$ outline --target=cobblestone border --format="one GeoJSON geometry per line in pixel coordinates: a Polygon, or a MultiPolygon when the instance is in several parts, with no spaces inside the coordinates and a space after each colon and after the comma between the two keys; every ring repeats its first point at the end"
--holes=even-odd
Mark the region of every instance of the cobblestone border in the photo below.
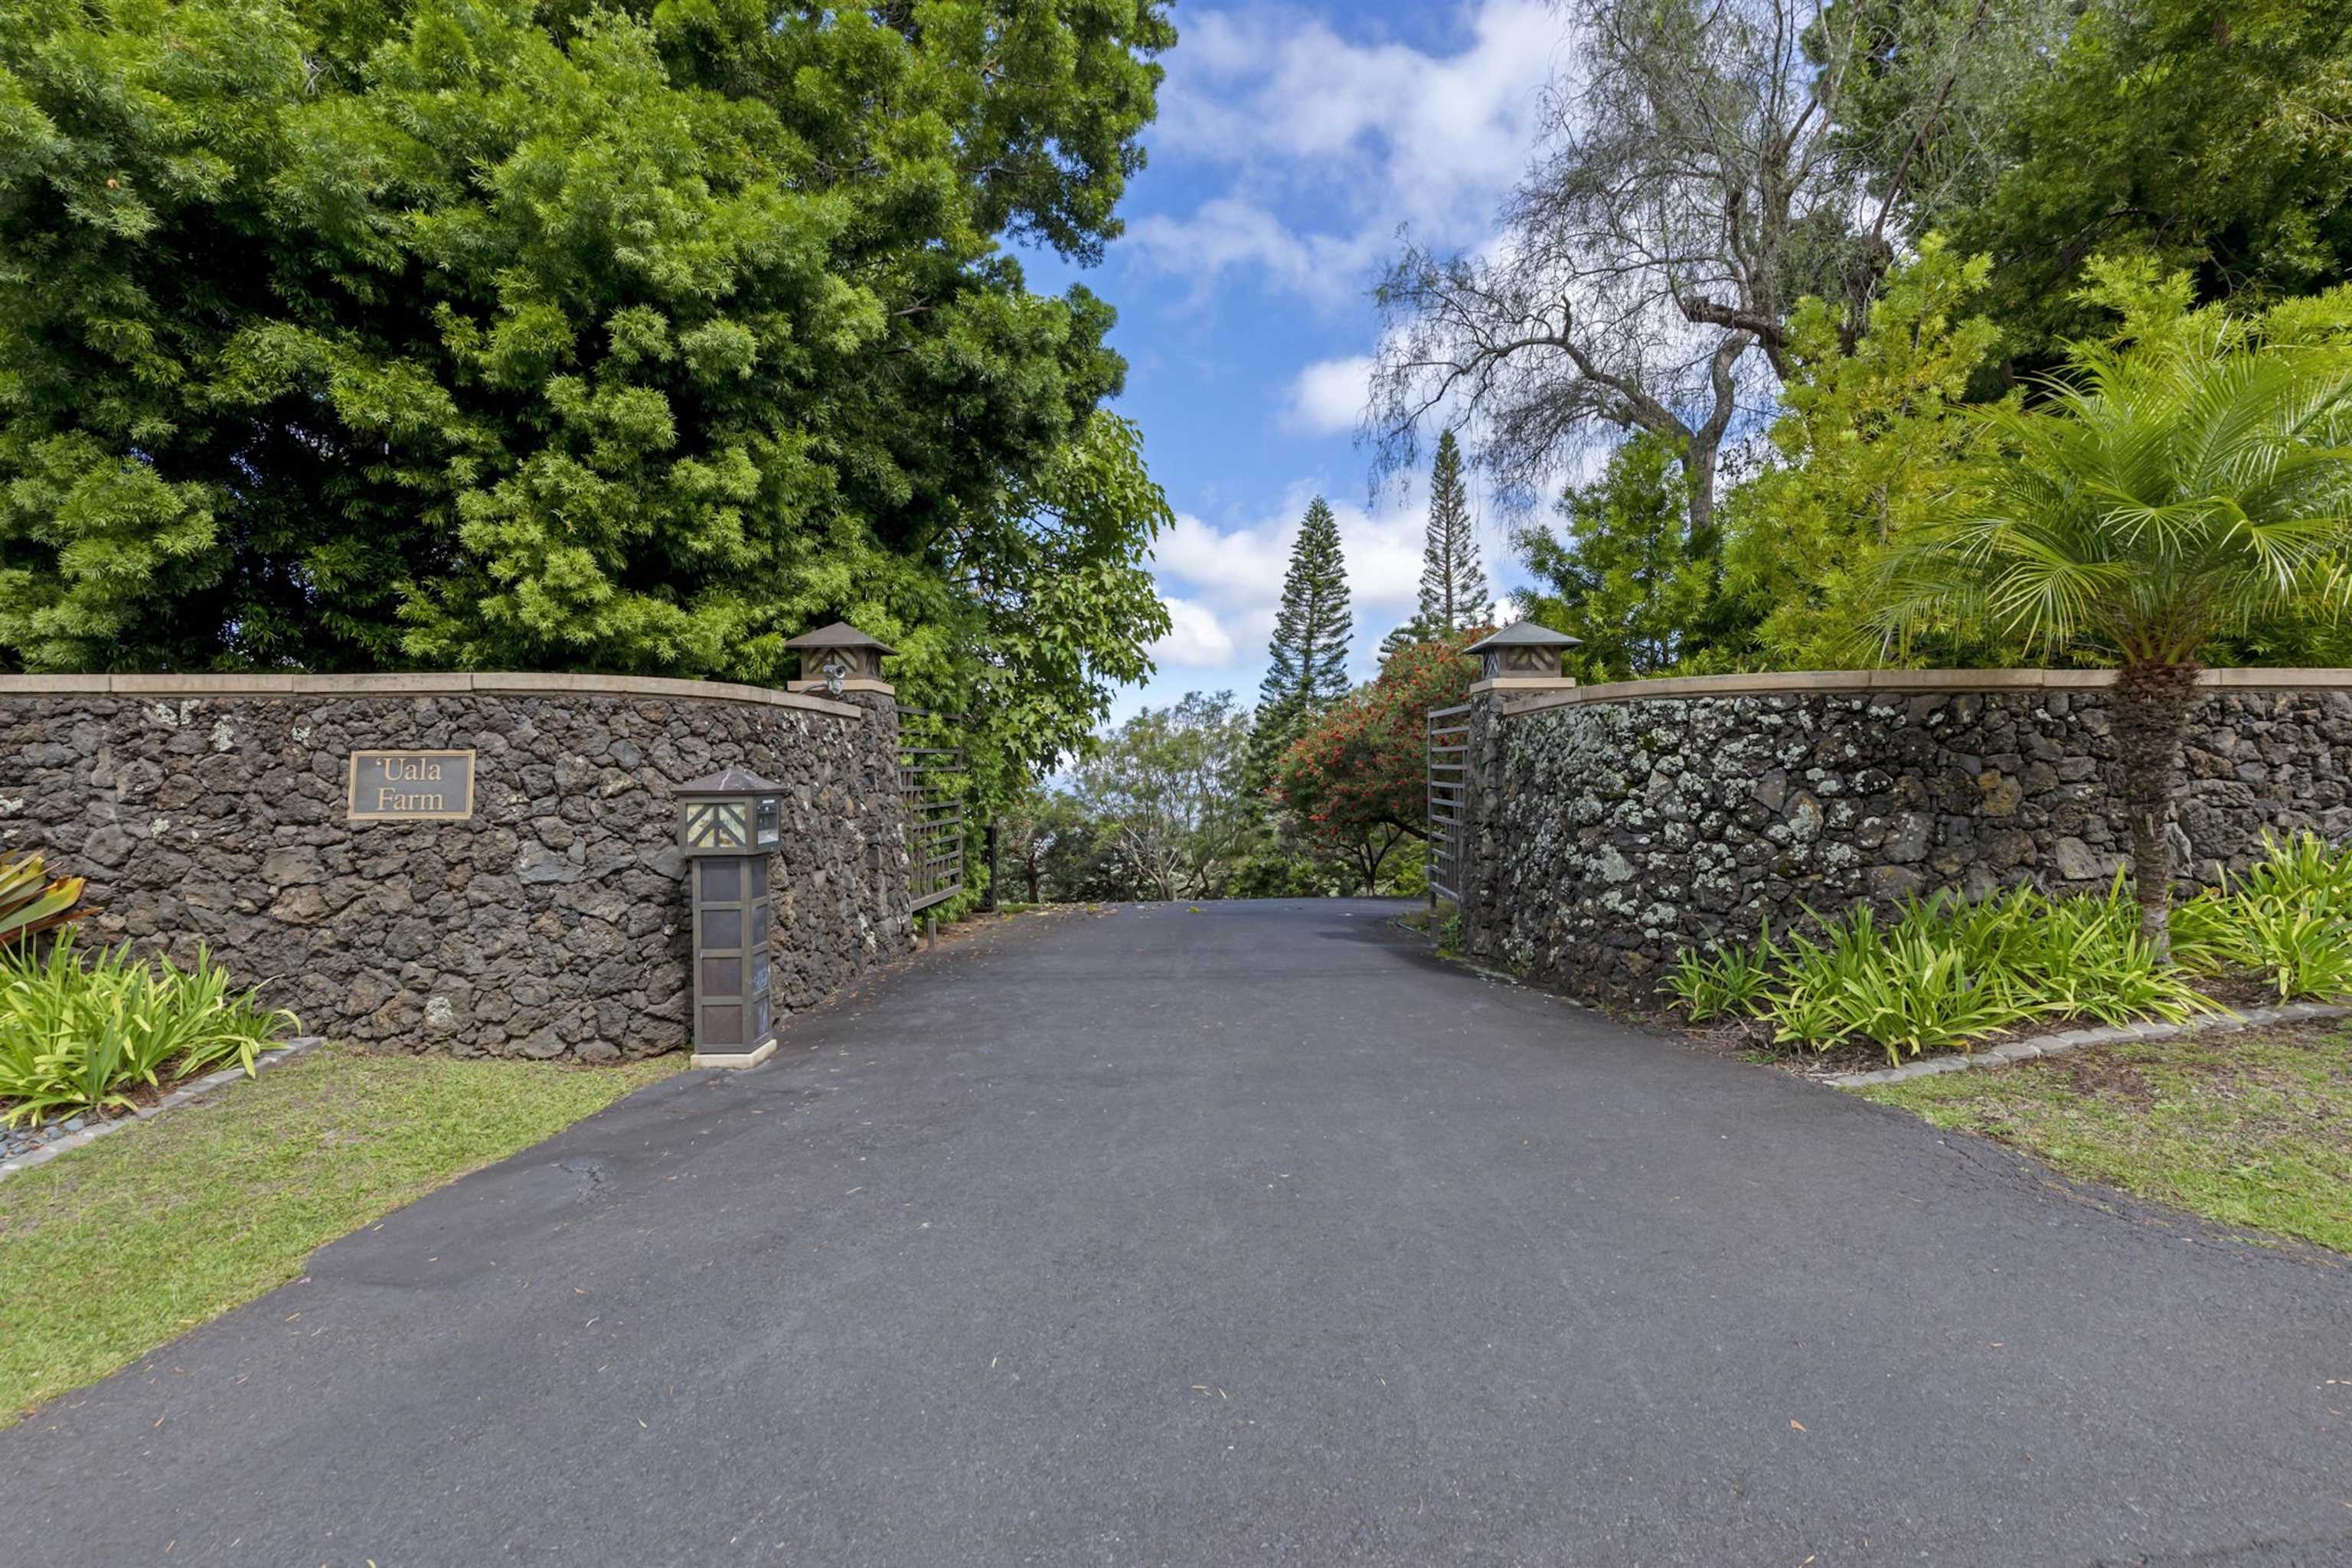
{"type": "Polygon", "coordinates": [[[1825,1076],[1818,1080],[1842,1089],[1900,1082],[1939,1073],[1999,1067],[2084,1047],[2129,1041],[2167,1039],[2200,1032],[2227,1031],[2273,1024],[2352,1016],[2352,1007],[2305,1002],[2194,1017],[2178,1024],[2141,1022],[2114,1026],[2091,1027],[2013,1041],[1980,1052],[1927,1058],[1886,1069],[1825,1076]]]}
{"type": "MultiPolygon", "coordinates": [[[[0,1180],[46,1163],[68,1151],[131,1126],[144,1122],[167,1110],[204,1100],[247,1076],[241,1068],[232,1067],[213,1071],[175,1088],[151,1105],[137,1107],[131,1115],[102,1121],[59,1136],[26,1153],[0,1163],[0,1180]]],[[[290,1038],[280,1047],[259,1054],[255,1063],[255,1077],[323,1043],[324,1037],[304,1036],[290,1038]]]]}

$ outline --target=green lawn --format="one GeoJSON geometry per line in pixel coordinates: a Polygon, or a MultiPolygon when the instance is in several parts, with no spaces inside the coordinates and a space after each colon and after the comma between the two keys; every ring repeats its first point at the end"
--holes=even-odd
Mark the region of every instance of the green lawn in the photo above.
{"type": "Polygon", "coordinates": [[[14,1424],[29,1407],[100,1377],[205,1321],[299,1276],[311,1251],[474,1168],[523,1149],[679,1067],[677,1055],[613,1069],[384,1055],[330,1044],[203,1104],[168,1113],[0,1183],[0,1427],[14,1424]]]}
{"type": "Polygon", "coordinates": [[[2212,1219],[2352,1252],[2352,1029],[2305,1028],[2217,1033],[2166,1041],[2087,1047],[2036,1062],[1932,1077],[1858,1090],[1868,1098],[1912,1110],[1939,1127],[1982,1133],[2011,1144],[2072,1176],[2093,1180],[2179,1206],[2212,1219]]]}

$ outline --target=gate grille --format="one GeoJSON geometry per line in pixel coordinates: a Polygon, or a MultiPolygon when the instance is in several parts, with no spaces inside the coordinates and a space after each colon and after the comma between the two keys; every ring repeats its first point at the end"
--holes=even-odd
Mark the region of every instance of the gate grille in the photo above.
{"type": "Polygon", "coordinates": [[[964,886],[964,753],[956,730],[962,717],[903,706],[898,710],[900,730],[898,784],[908,823],[911,909],[917,912],[955,896],[964,886]]]}
{"type": "Polygon", "coordinates": [[[1467,778],[1470,704],[1430,710],[1427,715],[1427,878],[1432,892],[1459,904],[1463,844],[1463,811],[1467,778]]]}

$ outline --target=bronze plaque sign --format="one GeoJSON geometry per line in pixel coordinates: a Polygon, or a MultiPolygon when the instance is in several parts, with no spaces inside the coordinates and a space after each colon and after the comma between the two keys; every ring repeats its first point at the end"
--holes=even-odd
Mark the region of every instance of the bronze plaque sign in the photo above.
{"type": "Polygon", "coordinates": [[[351,754],[349,775],[348,818],[352,821],[399,820],[453,820],[469,818],[473,813],[474,751],[362,751],[351,754]]]}

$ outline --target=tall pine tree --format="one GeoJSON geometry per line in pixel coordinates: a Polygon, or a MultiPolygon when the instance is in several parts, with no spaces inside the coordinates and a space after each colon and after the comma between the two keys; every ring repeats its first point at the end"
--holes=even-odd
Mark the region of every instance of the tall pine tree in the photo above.
{"type": "Polygon", "coordinates": [[[1308,719],[1349,691],[1346,668],[1351,632],[1349,597],[1336,518],[1325,500],[1318,495],[1307,507],[1286,570],[1280,608],[1269,649],[1269,669],[1262,684],[1252,742],[1249,771],[1252,788],[1262,788],[1271,778],[1275,762],[1300,732],[1308,719]]]}
{"type": "Polygon", "coordinates": [[[1425,535],[1424,563],[1419,591],[1419,620],[1432,636],[1448,635],[1491,620],[1495,605],[1482,567],[1462,471],[1460,450],[1452,430],[1441,432],[1433,467],[1430,513],[1425,535]]]}
{"type": "Polygon", "coordinates": [[[1381,646],[1382,664],[1399,647],[1440,637],[1492,621],[1494,601],[1484,574],[1465,489],[1458,444],[1452,431],[1441,432],[1433,468],[1430,510],[1416,616],[1388,635],[1381,646]]]}

